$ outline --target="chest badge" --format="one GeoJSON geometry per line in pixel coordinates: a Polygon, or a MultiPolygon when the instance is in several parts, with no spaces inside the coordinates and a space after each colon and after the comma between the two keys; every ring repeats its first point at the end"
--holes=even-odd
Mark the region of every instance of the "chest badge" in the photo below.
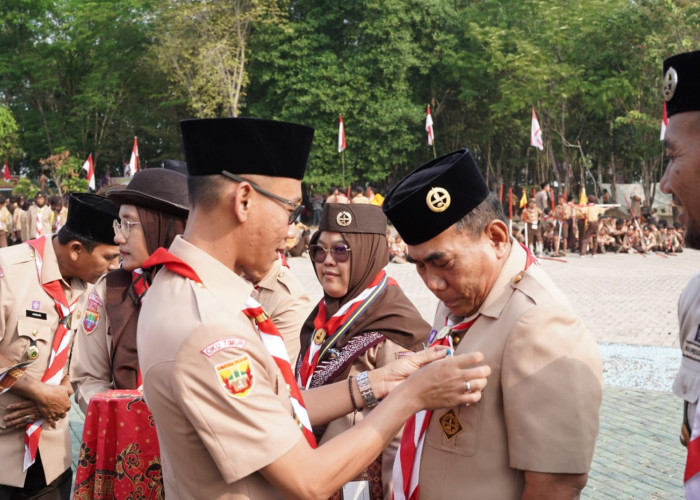
{"type": "Polygon", "coordinates": [[[462,425],[454,411],[455,410],[450,410],[442,416],[439,420],[445,438],[449,441],[452,439],[460,432],[464,429],[462,425]]]}
{"type": "Polygon", "coordinates": [[[37,346],[35,345],[31,345],[27,348],[26,355],[27,360],[35,360],[38,358],[39,354],[39,350],[37,346]]]}
{"type": "Polygon", "coordinates": [[[321,328],[319,328],[314,334],[313,340],[314,344],[319,345],[321,345],[324,341],[326,337],[326,333],[325,329],[321,328]]]}

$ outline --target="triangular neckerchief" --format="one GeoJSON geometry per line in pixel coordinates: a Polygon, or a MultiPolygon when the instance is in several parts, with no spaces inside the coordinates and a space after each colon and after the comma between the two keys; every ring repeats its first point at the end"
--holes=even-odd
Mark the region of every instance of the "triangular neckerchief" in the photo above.
{"type": "MultiPolygon", "coordinates": [[[[410,417],[406,422],[394,463],[393,472],[393,482],[394,486],[393,495],[393,500],[417,500],[419,495],[420,462],[426,434],[432,413],[430,410],[423,410],[410,417]]],[[[430,337],[432,341],[431,347],[435,345],[444,345],[452,347],[452,338],[449,334],[450,331],[467,331],[476,321],[480,315],[478,314],[455,325],[450,319],[446,317],[446,327],[439,332],[433,331],[430,337]]],[[[530,265],[537,262],[528,248],[521,244],[527,255],[524,271],[528,269],[530,265]]]]}
{"type": "Polygon", "coordinates": [[[331,318],[327,319],[327,312],[324,298],[319,304],[317,314],[313,322],[314,326],[314,331],[309,339],[309,345],[303,357],[297,379],[299,386],[308,389],[311,383],[313,374],[318,364],[335,345],[348,331],[354,323],[385,290],[387,285],[398,285],[395,281],[388,277],[385,270],[381,270],[364,291],[342,306],[331,318]]]}
{"type": "MultiPolygon", "coordinates": [[[[132,271],[132,287],[141,305],[143,298],[150,286],[142,268],[137,268],[132,271]]],[[[137,389],[143,391],[142,382],[142,377],[140,367],[137,368],[137,389]]]]}
{"type": "MultiPolygon", "coordinates": [[[[289,397],[292,405],[294,417],[309,445],[313,448],[317,446],[308,415],[302,396],[291,369],[288,356],[282,336],[272,321],[264,311],[261,305],[250,296],[242,312],[254,321],[261,340],[278,367],[289,390],[289,397]]],[[[201,284],[202,281],[197,274],[188,264],[161,247],[156,250],[143,264],[144,269],[161,264],[177,274],[201,284]]]]}
{"type": "MultiPolygon", "coordinates": [[[[68,321],[77,303],[77,297],[69,304],[60,280],[56,280],[46,283],[42,283],[42,273],[45,244],[47,240],[46,236],[27,242],[34,250],[39,282],[46,293],[53,299],[59,318],[59,323],[52,341],[50,358],[47,370],[43,374],[41,382],[51,385],[59,385],[63,378],[63,371],[67,362],[72,331],[68,326],[68,321]]],[[[23,470],[27,470],[35,461],[42,429],[43,417],[26,426],[24,439],[25,447],[23,470]]]]}

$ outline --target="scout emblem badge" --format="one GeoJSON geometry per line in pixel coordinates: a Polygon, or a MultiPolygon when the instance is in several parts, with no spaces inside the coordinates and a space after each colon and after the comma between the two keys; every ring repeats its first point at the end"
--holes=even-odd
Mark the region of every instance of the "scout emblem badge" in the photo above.
{"type": "Polygon", "coordinates": [[[440,186],[431,188],[426,197],[426,204],[431,211],[438,213],[443,212],[448,209],[451,203],[451,197],[448,191],[440,186]]]}
{"type": "Polygon", "coordinates": [[[83,328],[88,335],[94,331],[99,322],[100,316],[98,308],[103,305],[102,301],[97,294],[91,293],[88,298],[88,302],[84,312],[83,323],[83,328]]]}
{"type": "Polygon", "coordinates": [[[220,382],[229,395],[240,399],[245,398],[250,392],[253,386],[253,373],[251,363],[246,355],[237,359],[220,364],[215,367],[220,382]]]}

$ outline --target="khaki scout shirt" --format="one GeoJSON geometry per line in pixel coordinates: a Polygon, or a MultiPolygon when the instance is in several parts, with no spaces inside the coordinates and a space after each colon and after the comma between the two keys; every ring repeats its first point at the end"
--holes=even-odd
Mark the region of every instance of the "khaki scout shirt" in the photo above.
{"type": "Polygon", "coordinates": [[[284,339],[291,366],[294,367],[300,350],[300,332],[304,322],[313,309],[312,303],[301,285],[290,270],[282,266],[282,262],[279,259],[257,285],[253,296],[258,300],[277,327],[284,339]]]}
{"type": "Polygon", "coordinates": [[[253,286],[211,256],[177,236],[169,251],[191,266],[202,280],[201,285],[164,268],[159,271],[142,303],[138,326],[137,347],[147,403],[154,416],[161,450],[165,488],[168,499],[276,499],[282,495],[258,472],[291,450],[303,436],[293,417],[286,383],[249,319],[241,312],[253,286]],[[224,379],[239,390],[237,394],[225,386],[224,379]],[[248,369],[251,378],[244,377],[248,369]]]}
{"type": "MultiPolygon", "coordinates": [[[[36,362],[28,367],[25,374],[40,380],[48,367],[52,341],[60,320],[52,298],[44,291],[38,278],[34,251],[28,244],[22,244],[0,249],[0,352],[15,364],[28,359],[27,350],[34,342],[39,351],[36,362]]],[[[0,470],[0,484],[18,487],[23,487],[26,475],[23,471],[24,441],[24,430],[5,427],[6,406],[25,399],[9,391],[0,396],[0,452],[2,459],[0,470]]],[[[55,430],[45,425],[40,436],[39,446],[46,482],[50,483],[71,466],[72,453],[68,417],[58,421],[55,430]]],[[[62,280],[51,238],[46,238],[42,274],[44,283],[61,279],[67,299],[71,302],[83,293],[87,285],[79,279],[72,279],[70,285],[62,280]]]]}
{"type": "Polygon", "coordinates": [[[692,277],[682,292],[678,302],[679,338],[682,355],[681,366],[673,384],[673,392],[689,403],[688,414],[688,419],[691,425],[694,421],[695,409],[700,393],[700,272],[692,277]]]}
{"type": "Polygon", "coordinates": [[[38,237],[37,232],[37,213],[39,212],[41,216],[42,226],[42,236],[50,236],[52,233],[52,226],[54,213],[47,204],[40,208],[36,205],[31,205],[27,211],[28,233],[28,239],[33,239],[38,237]]]}
{"type": "MultiPolygon", "coordinates": [[[[479,317],[457,346],[456,353],[481,351],[492,371],[480,403],[433,412],[426,435],[420,470],[420,499],[513,499],[520,498],[524,487],[524,471],[579,474],[589,472],[599,427],[599,411],[602,395],[602,367],[597,344],[559,290],[538,265],[532,265],[523,273],[527,256],[521,246],[514,243],[504,267],[479,311],[479,317]],[[453,411],[458,421],[445,416],[449,411],[453,411]]],[[[447,309],[439,303],[434,328],[444,327],[447,309]]]]}
{"type": "Polygon", "coordinates": [[[104,302],[106,294],[106,275],[103,275],[85,295],[74,312],[74,326],[76,330],[72,357],[70,378],[74,393],[74,398],[85,414],[92,396],[114,389],[111,360],[112,352],[112,342],[109,334],[109,321],[106,314],[104,302]]]}

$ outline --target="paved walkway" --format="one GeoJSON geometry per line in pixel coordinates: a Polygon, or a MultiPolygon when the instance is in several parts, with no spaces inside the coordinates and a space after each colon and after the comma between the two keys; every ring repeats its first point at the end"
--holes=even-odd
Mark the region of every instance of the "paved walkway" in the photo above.
{"type": "MultiPolygon", "coordinates": [[[[677,438],[682,411],[682,402],[670,392],[670,385],[679,361],[678,351],[676,306],[678,295],[692,274],[700,270],[700,252],[687,251],[672,257],[610,254],[589,257],[569,256],[566,263],[543,260],[542,265],[573,304],[601,346],[604,365],[604,393],[601,414],[601,427],[592,469],[582,499],[683,499],[682,479],[685,454],[677,438]]],[[[424,317],[431,322],[437,300],[427,291],[411,264],[389,264],[389,274],[396,279],[424,317]]],[[[292,258],[289,264],[313,301],[321,298],[321,291],[308,258],[292,258]]],[[[83,418],[76,406],[70,415],[74,447],[74,466],[78,457],[83,418]]]]}

